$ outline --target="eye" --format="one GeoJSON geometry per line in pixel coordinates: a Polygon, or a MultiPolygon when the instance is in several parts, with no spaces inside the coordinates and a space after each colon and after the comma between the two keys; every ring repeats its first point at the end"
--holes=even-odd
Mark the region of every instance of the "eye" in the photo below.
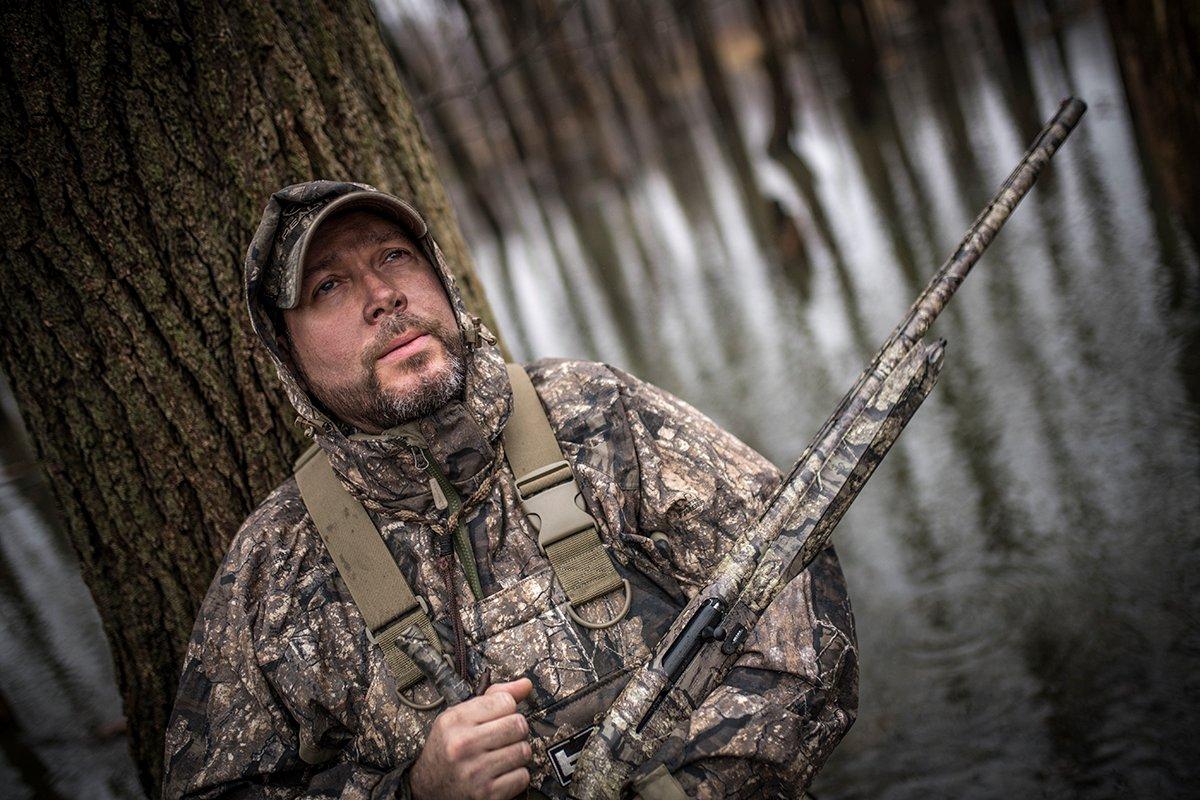
{"type": "Polygon", "coordinates": [[[407,260],[407,259],[413,257],[410,251],[404,248],[392,248],[387,251],[385,255],[385,262],[395,262],[407,260]]]}
{"type": "Polygon", "coordinates": [[[322,281],[315,286],[313,293],[313,298],[319,298],[333,289],[337,284],[337,280],[331,277],[322,281]]]}

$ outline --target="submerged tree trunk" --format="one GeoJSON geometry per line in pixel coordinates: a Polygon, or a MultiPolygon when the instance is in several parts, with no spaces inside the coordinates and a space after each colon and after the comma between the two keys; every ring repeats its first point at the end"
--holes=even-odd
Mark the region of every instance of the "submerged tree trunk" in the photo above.
{"type": "Polygon", "coordinates": [[[164,2],[125,7],[84,3],[6,5],[0,16],[0,151],[6,239],[0,282],[6,301],[0,359],[45,469],[110,639],[137,762],[147,789],[157,795],[163,731],[194,614],[228,540],[250,510],[287,474],[302,441],[285,398],[246,324],[241,293],[242,256],[271,190],[315,177],[364,181],[412,198],[427,214],[473,308],[495,328],[429,153],[366,0],[327,5],[292,2],[164,2]]]}
{"type": "Polygon", "coordinates": [[[1200,242],[1200,174],[1195,167],[1195,144],[1200,135],[1200,104],[1196,102],[1195,88],[1200,77],[1200,4],[1197,0],[1138,2],[1134,0],[1107,0],[1104,4],[1113,32],[1122,75],[1141,142],[1150,154],[1173,209],[1178,213],[1194,241],[1200,242]]]}

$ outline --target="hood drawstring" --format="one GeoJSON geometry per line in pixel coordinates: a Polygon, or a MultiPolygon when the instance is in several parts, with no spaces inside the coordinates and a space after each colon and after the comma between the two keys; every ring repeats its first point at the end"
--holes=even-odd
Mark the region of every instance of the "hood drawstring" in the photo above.
{"type": "MultiPolygon", "coordinates": [[[[424,520],[433,527],[436,535],[436,566],[442,577],[455,637],[454,652],[455,669],[464,680],[469,680],[465,632],[459,600],[454,578],[454,545],[453,532],[465,515],[471,511],[489,494],[500,472],[499,467],[504,458],[503,447],[498,445],[494,462],[488,476],[470,496],[464,499],[458,510],[450,515],[445,523],[424,520]]],[[[416,463],[418,449],[414,448],[413,458],[416,463]]]]}
{"type": "Polygon", "coordinates": [[[468,671],[465,638],[458,597],[453,577],[453,540],[450,534],[441,534],[438,541],[439,549],[437,564],[442,576],[446,592],[449,598],[450,610],[455,637],[454,657],[455,669],[464,680],[469,678],[468,671]]]}

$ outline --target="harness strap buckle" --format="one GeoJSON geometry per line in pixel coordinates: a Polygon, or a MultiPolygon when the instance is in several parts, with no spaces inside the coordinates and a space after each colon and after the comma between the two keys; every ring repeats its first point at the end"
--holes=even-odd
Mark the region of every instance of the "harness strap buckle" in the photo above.
{"type": "Polygon", "coordinates": [[[585,510],[579,488],[569,464],[563,459],[542,467],[520,477],[517,482],[523,510],[537,534],[538,547],[548,559],[568,599],[567,613],[578,625],[595,630],[611,627],[625,617],[631,605],[631,588],[627,579],[620,578],[601,542],[594,518],[585,510]],[[581,617],[575,609],[585,603],[608,594],[619,588],[624,592],[622,608],[610,619],[599,622],[591,622],[581,617]]]}
{"type": "Polygon", "coordinates": [[[554,485],[528,497],[522,496],[522,506],[531,524],[538,533],[538,546],[544,554],[551,545],[595,526],[595,521],[581,506],[582,500],[577,487],[568,470],[565,482],[554,485]]]}

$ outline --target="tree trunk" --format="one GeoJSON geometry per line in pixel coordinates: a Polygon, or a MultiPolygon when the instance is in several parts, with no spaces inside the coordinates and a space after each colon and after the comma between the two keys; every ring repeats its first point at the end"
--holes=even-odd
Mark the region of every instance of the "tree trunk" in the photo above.
{"type": "Polygon", "coordinates": [[[241,286],[242,257],[271,190],[315,177],[364,181],[413,199],[426,214],[474,310],[495,327],[435,167],[366,0],[327,5],[296,0],[177,3],[139,3],[136,11],[85,2],[6,4],[0,15],[0,142],[5,241],[0,283],[6,302],[0,358],[45,469],[110,639],[142,781],[157,796],[163,733],[194,614],[229,539],[258,501],[287,475],[302,442],[290,408],[246,323],[241,286]]]}
{"type": "Polygon", "coordinates": [[[1149,152],[1173,210],[1179,214],[1192,240],[1200,243],[1200,173],[1195,166],[1195,144],[1200,135],[1200,105],[1196,101],[1195,88],[1200,77],[1200,3],[1195,0],[1155,0],[1149,3],[1132,0],[1106,0],[1104,6],[1111,24],[1122,75],[1141,144],[1149,152]]]}

